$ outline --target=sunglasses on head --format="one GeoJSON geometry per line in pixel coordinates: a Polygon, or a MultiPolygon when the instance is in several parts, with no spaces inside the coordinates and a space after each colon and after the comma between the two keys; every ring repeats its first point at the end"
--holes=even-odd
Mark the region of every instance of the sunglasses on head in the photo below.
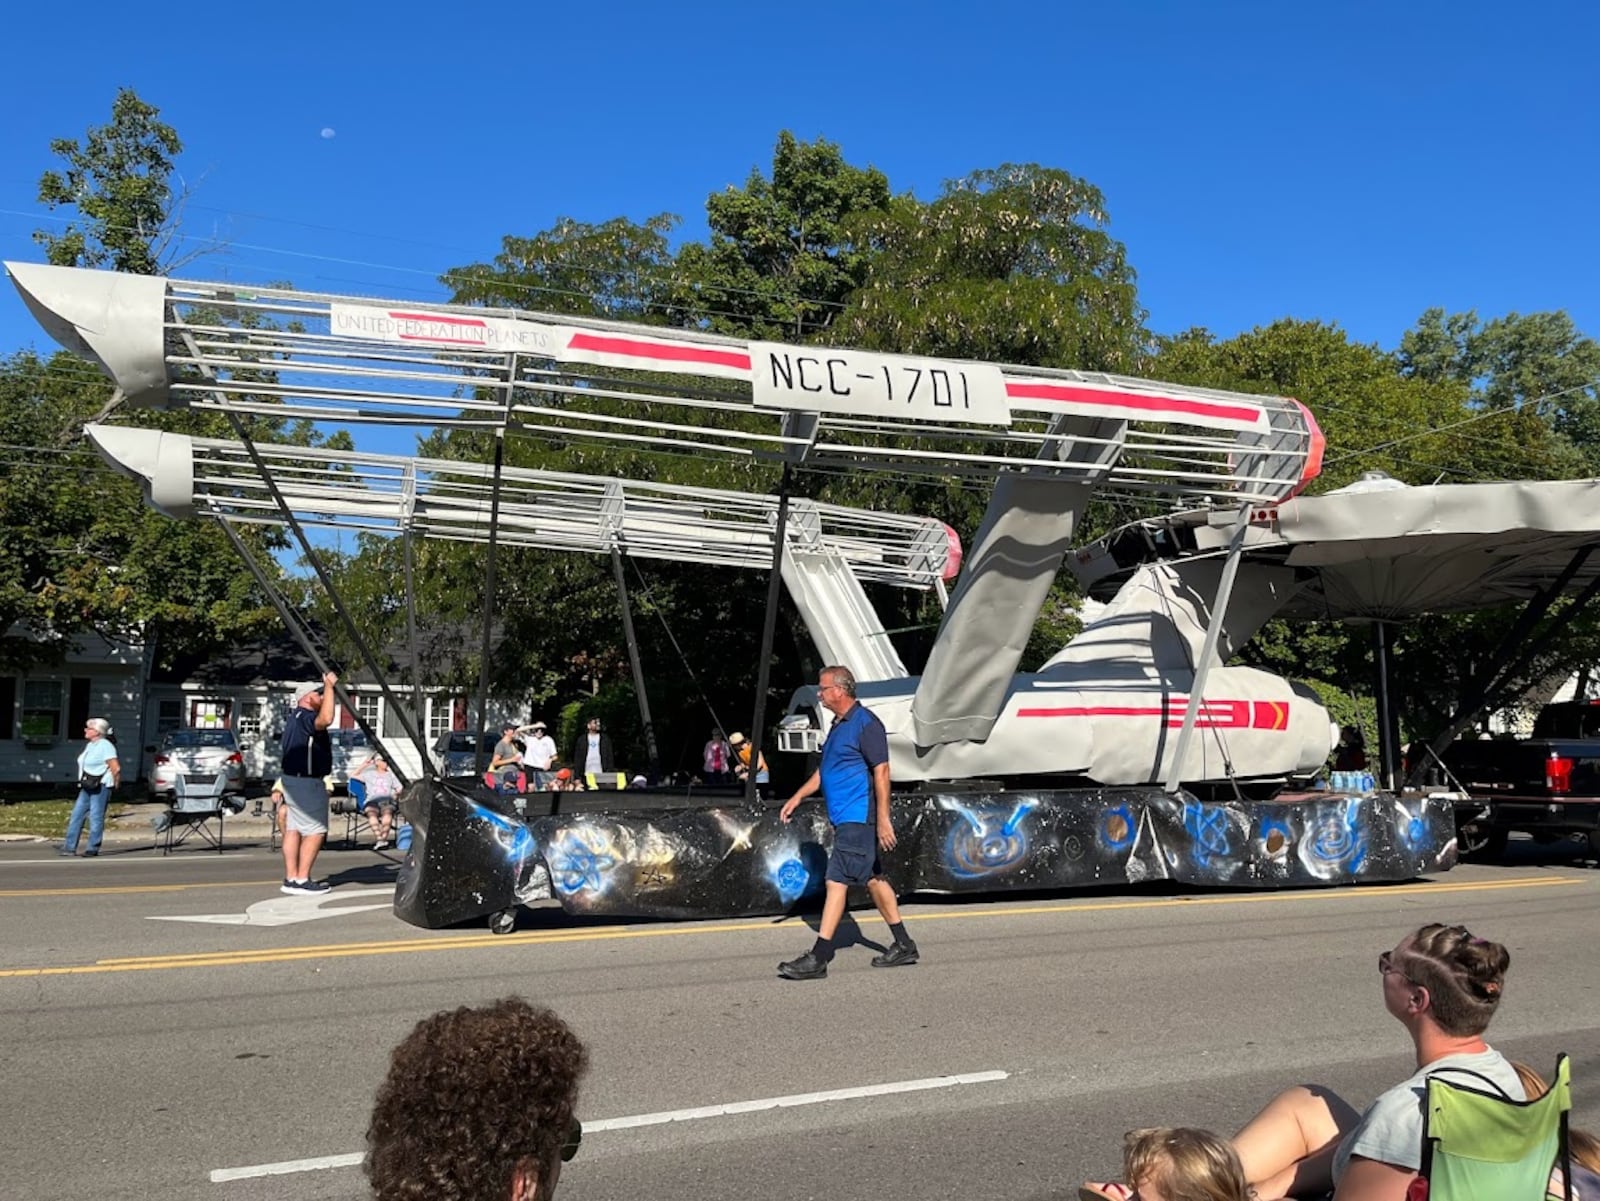
{"type": "Polygon", "coordinates": [[[581,1122],[574,1116],[569,1135],[560,1152],[560,1158],[562,1162],[570,1162],[577,1154],[581,1145],[583,1134],[581,1122]]]}

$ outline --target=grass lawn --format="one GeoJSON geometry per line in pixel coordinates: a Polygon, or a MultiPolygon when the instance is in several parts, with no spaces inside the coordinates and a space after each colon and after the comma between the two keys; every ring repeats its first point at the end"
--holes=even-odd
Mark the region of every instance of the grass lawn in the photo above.
{"type": "MultiPolygon", "coordinates": [[[[0,834],[30,834],[53,838],[63,837],[76,794],[65,798],[48,797],[40,799],[18,801],[0,806],[0,834]]],[[[131,806],[113,799],[107,809],[108,820],[128,811],[131,806]]]]}

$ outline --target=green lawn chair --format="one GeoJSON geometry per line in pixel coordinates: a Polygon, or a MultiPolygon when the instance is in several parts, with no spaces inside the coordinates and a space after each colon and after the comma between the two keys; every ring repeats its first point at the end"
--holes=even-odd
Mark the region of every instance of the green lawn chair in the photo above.
{"type": "Polygon", "coordinates": [[[1420,1175],[1407,1201],[1571,1201],[1571,1169],[1568,1130],[1571,1097],[1569,1060],[1564,1054],[1558,1058],[1554,1081],[1547,1094],[1533,1101],[1512,1102],[1496,1085],[1476,1073],[1451,1068],[1428,1078],[1420,1175]],[[1552,1191],[1552,1171],[1560,1168],[1558,1189],[1552,1191]],[[1476,1077],[1481,1086],[1465,1083],[1463,1077],[1476,1077]]]}

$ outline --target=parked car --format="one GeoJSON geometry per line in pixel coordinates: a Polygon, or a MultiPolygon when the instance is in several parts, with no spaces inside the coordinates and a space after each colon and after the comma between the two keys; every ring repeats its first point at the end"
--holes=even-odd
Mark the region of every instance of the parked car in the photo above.
{"type": "Polygon", "coordinates": [[[169,731],[156,747],[148,791],[150,799],[172,803],[176,797],[178,779],[181,775],[187,784],[208,789],[213,787],[218,776],[224,776],[223,794],[243,794],[245,773],[241,748],[234,731],[227,729],[184,729],[169,731]]]}
{"type": "MultiPolygon", "coordinates": [[[[475,774],[475,750],[471,733],[467,731],[450,731],[439,736],[434,746],[434,757],[440,773],[445,777],[460,776],[471,776],[475,774]]],[[[483,756],[483,764],[486,769],[492,757],[494,748],[500,737],[499,732],[484,731],[479,735],[483,756]]]]}

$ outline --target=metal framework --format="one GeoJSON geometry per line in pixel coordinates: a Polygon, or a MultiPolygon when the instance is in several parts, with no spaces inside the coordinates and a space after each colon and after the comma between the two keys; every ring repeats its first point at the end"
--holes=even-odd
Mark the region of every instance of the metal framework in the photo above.
{"type": "Polygon", "coordinates": [[[465,306],[418,304],[7,263],[12,279],[41,323],[62,343],[99,362],[132,403],[331,423],[498,429],[573,446],[601,441],[658,452],[785,458],[822,470],[876,470],[990,481],[1000,472],[1025,471],[1093,482],[1101,492],[1193,503],[1276,502],[1297,491],[1320,467],[1322,439],[1308,412],[1294,400],[1169,385],[1098,373],[935,360],[744,341],[697,331],[465,306]]]}

